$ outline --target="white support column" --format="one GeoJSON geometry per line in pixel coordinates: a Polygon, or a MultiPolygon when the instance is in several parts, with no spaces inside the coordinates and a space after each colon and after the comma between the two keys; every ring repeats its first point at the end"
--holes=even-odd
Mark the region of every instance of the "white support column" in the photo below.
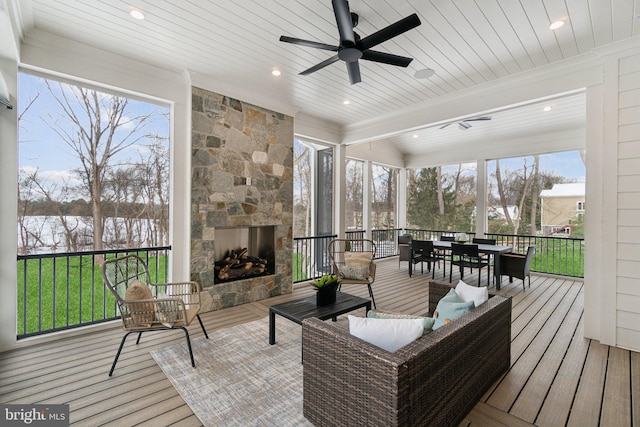
{"type": "Polygon", "coordinates": [[[398,176],[397,201],[397,220],[396,227],[402,229],[406,228],[407,220],[407,197],[408,183],[407,178],[408,174],[406,168],[400,168],[398,176]]]}
{"type": "Polygon", "coordinates": [[[346,146],[342,145],[336,145],[334,149],[334,193],[333,197],[334,209],[334,231],[340,239],[344,237],[346,226],[345,212],[346,202],[346,146]]]}
{"type": "Polygon", "coordinates": [[[487,178],[486,159],[477,159],[477,164],[476,197],[476,233],[477,237],[482,238],[487,230],[487,178]]]}
{"type": "Polygon", "coordinates": [[[0,289],[2,296],[0,300],[0,346],[0,351],[8,350],[16,345],[17,321],[17,273],[16,264],[17,250],[16,229],[18,208],[17,204],[18,172],[17,168],[18,144],[17,112],[19,107],[17,103],[17,78],[18,70],[17,61],[12,59],[0,59],[0,73],[4,78],[10,96],[9,100],[13,105],[13,109],[7,109],[4,105],[0,105],[0,140],[2,147],[2,156],[0,156],[0,180],[2,184],[0,192],[3,201],[0,207],[0,260],[0,289]]]}
{"type": "Polygon", "coordinates": [[[370,239],[372,235],[371,230],[371,213],[372,191],[372,162],[368,160],[364,162],[363,171],[363,230],[365,230],[365,236],[370,239]]]}

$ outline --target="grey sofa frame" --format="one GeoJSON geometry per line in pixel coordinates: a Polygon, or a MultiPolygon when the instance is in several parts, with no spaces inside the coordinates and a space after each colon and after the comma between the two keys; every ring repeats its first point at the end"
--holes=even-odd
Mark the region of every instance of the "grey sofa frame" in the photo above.
{"type": "MultiPolygon", "coordinates": [[[[487,391],[510,367],[511,317],[511,297],[491,295],[489,300],[459,318],[392,353],[350,335],[348,329],[315,319],[305,319],[302,325],[303,350],[304,416],[316,426],[448,426],[458,425],[487,391]]],[[[431,281],[429,285],[429,311],[434,313],[437,302],[453,287],[447,283],[431,281]]]]}

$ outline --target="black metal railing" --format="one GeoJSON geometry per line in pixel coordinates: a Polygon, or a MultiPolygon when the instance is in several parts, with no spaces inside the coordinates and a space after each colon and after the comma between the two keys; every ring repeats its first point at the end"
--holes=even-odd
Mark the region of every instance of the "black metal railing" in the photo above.
{"type": "Polygon", "coordinates": [[[365,239],[366,237],[366,231],[364,230],[354,230],[352,231],[346,231],[345,234],[345,238],[348,239],[365,239]]]}
{"type": "MultiPolygon", "coordinates": [[[[513,246],[515,252],[526,253],[527,246],[536,246],[536,253],[532,262],[531,271],[542,273],[584,278],[584,239],[556,237],[499,234],[491,233],[485,233],[484,238],[496,239],[496,244],[513,246]]],[[[443,236],[452,236],[463,231],[451,230],[407,229],[391,229],[387,230],[372,230],[372,240],[377,244],[377,251],[376,258],[383,258],[400,254],[397,242],[397,236],[407,234],[415,240],[438,240],[443,236]]],[[[475,232],[465,231],[471,240],[476,236],[475,232]]]]}
{"type": "Polygon", "coordinates": [[[531,271],[550,274],[584,278],[584,250],[585,248],[584,239],[574,238],[515,235],[484,233],[487,238],[496,239],[497,245],[508,245],[513,246],[515,252],[522,253],[526,253],[528,246],[536,246],[536,252],[533,258],[531,266],[531,271]]]}
{"type": "Polygon", "coordinates": [[[469,237],[471,239],[476,236],[476,233],[471,231],[445,230],[418,229],[417,229],[405,229],[404,234],[408,234],[412,236],[412,239],[419,240],[440,240],[441,236],[446,236],[453,237],[457,233],[466,233],[469,237]]]}
{"type": "Polygon", "coordinates": [[[134,253],[144,259],[149,267],[152,281],[159,283],[166,281],[168,274],[167,256],[171,246],[158,247],[46,254],[18,255],[17,259],[18,279],[17,339],[113,320],[119,317],[116,308],[115,298],[104,286],[100,266],[104,260],[134,253]]]}
{"type": "Polygon", "coordinates": [[[317,278],[325,274],[331,274],[332,270],[331,262],[327,252],[327,245],[333,239],[337,238],[337,234],[327,236],[298,237],[293,239],[292,272],[293,282],[295,283],[317,278]]]}

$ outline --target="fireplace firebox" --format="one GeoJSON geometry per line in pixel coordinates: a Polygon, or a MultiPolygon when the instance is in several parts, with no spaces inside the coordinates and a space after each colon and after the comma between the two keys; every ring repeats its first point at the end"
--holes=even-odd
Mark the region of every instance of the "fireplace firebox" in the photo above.
{"type": "Polygon", "coordinates": [[[275,226],[257,226],[253,227],[233,227],[215,228],[215,246],[214,250],[215,266],[215,273],[214,284],[226,283],[232,281],[249,279],[255,277],[275,274],[275,226]]]}

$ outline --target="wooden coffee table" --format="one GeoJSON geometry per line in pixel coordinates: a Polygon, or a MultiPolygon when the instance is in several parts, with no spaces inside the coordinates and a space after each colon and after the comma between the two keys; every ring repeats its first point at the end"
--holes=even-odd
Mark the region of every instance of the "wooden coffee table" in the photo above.
{"type": "Polygon", "coordinates": [[[269,308],[269,344],[275,344],[275,315],[277,314],[296,323],[301,325],[304,319],[315,317],[321,320],[326,320],[330,318],[335,321],[338,316],[360,308],[365,307],[367,311],[371,310],[371,300],[362,298],[341,292],[337,292],[336,297],[336,302],[332,304],[321,306],[316,306],[316,295],[296,300],[274,305],[269,308]]]}

